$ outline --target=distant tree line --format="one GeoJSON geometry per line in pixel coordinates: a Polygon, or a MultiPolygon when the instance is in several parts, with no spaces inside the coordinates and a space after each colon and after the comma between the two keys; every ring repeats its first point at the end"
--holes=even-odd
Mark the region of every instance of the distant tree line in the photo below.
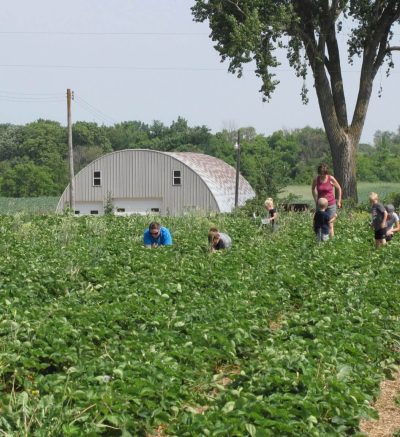
{"type": "MultiPolygon", "coordinates": [[[[47,120],[40,120],[24,125],[0,124],[0,196],[12,197],[59,196],[68,184],[68,162],[67,129],[58,122],[47,120]]],[[[237,138],[237,130],[224,130],[214,134],[205,126],[190,127],[185,119],[180,117],[169,126],[157,121],[147,124],[137,121],[128,121],[109,126],[99,125],[93,122],[76,122],[73,126],[74,164],[76,173],[95,159],[109,152],[132,148],[153,149],[163,151],[186,151],[204,153],[217,157],[234,166],[236,161],[236,151],[233,146],[237,138]]],[[[259,195],[275,195],[280,189],[289,184],[309,184],[315,174],[317,165],[322,161],[330,163],[331,159],[327,138],[323,130],[309,127],[287,131],[278,131],[269,136],[258,134],[253,127],[240,128],[241,158],[241,171],[259,195]]],[[[396,182],[400,181],[400,130],[396,133],[378,131],[375,136],[373,145],[363,144],[359,146],[357,162],[358,181],[381,181],[396,182]]]]}

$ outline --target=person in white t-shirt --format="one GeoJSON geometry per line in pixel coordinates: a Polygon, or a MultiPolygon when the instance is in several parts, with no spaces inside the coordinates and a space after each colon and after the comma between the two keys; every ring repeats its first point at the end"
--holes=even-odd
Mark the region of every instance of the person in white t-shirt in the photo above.
{"type": "Polygon", "coordinates": [[[398,214],[395,211],[394,205],[390,204],[386,204],[385,208],[388,214],[387,218],[386,237],[386,241],[390,241],[393,237],[394,233],[400,232],[400,223],[398,214]]]}
{"type": "Polygon", "coordinates": [[[231,248],[232,242],[231,238],[228,234],[217,231],[219,230],[215,227],[211,227],[209,230],[208,235],[208,239],[210,247],[211,252],[214,252],[218,250],[231,248]]]}

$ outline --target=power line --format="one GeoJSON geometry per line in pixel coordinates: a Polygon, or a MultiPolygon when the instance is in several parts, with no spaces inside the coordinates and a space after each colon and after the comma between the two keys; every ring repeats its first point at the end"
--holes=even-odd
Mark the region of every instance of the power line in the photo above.
{"type": "Polygon", "coordinates": [[[50,96],[55,97],[60,97],[64,96],[64,93],[56,92],[58,93],[36,93],[18,92],[14,91],[2,90],[0,88],[0,93],[3,94],[11,96],[30,97],[30,96],[39,97],[46,97],[50,96]]]}
{"type": "MultiPolygon", "coordinates": [[[[0,90],[0,101],[4,101],[14,103],[59,103],[65,101],[65,93],[37,93],[17,92],[4,90],[0,90]]],[[[74,93],[76,103],[84,110],[94,115],[96,119],[100,120],[104,124],[117,124],[116,120],[92,105],[80,96],[74,93]]]]}
{"type": "MultiPolygon", "coordinates": [[[[32,64],[0,64],[0,68],[37,69],[66,69],[109,70],[119,70],[142,71],[149,71],[192,72],[227,72],[227,68],[221,67],[222,68],[214,67],[172,67],[156,66],[152,67],[134,66],[122,66],[92,65],[94,66],[86,65],[54,65],[46,64],[48,65],[32,64]]],[[[292,68],[278,68],[270,68],[270,72],[293,72],[292,68]]],[[[342,69],[340,73],[355,73],[359,74],[361,70],[359,69],[354,69],[348,70],[342,69]]],[[[242,72],[253,72],[255,69],[243,68],[242,72]]],[[[393,70],[391,73],[399,75],[400,71],[393,70]]]]}
{"type": "Polygon", "coordinates": [[[93,115],[100,120],[105,124],[115,124],[118,122],[117,121],[103,112],[92,105],[84,99],[75,93],[74,94],[76,103],[80,105],[85,110],[93,115]]]}
{"type": "Polygon", "coordinates": [[[60,93],[30,93],[12,92],[8,91],[0,90],[0,100],[5,101],[12,102],[37,103],[35,102],[56,103],[64,100],[64,95],[60,93]]]}
{"type": "MultiPolygon", "coordinates": [[[[201,32],[82,32],[60,31],[0,31],[0,35],[49,35],[72,36],[163,36],[185,36],[183,37],[192,36],[196,37],[200,36],[204,37],[208,37],[211,35],[209,33],[201,32]]],[[[351,35],[349,33],[345,34],[344,31],[350,32],[357,29],[357,27],[352,28],[348,26],[343,26],[342,28],[343,30],[336,33],[336,37],[348,37],[351,35]]],[[[394,37],[400,35],[399,33],[393,33],[394,37]]],[[[318,33],[318,30],[315,31],[318,33]]]]}
{"type": "Polygon", "coordinates": [[[57,103],[62,101],[65,99],[34,99],[12,98],[5,96],[0,95],[0,100],[10,102],[15,102],[34,103],[41,103],[39,102],[48,103],[57,103]]]}
{"type": "Polygon", "coordinates": [[[74,32],[52,31],[0,31],[0,35],[51,35],[74,36],[207,36],[208,38],[209,34],[207,33],[183,32],[74,32]]]}
{"type": "Polygon", "coordinates": [[[130,66],[118,66],[96,65],[91,66],[89,65],[57,65],[23,64],[0,64],[0,68],[33,68],[46,69],[50,68],[61,69],[77,69],[120,70],[130,70],[147,71],[151,70],[158,71],[227,71],[223,68],[207,67],[173,67],[152,67],[130,66]]]}

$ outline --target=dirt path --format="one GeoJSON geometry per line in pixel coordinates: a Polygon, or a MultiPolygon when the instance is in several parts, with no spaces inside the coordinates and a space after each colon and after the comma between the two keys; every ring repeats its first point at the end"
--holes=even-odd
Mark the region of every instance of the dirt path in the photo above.
{"type": "Polygon", "coordinates": [[[379,412],[379,420],[374,420],[362,421],[360,424],[360,430],[369,437],[391,437],[395,432],[400,430],[400,405],[395,402],[396,398],[400,398],[400,372],[394,375],[395,380],[388,380],[381,383],[379,397],[373,406],[379,412]]]}

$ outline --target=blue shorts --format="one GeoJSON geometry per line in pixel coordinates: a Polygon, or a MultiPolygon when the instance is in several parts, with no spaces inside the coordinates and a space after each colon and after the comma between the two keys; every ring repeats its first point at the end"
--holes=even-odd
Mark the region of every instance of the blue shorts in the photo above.
{"type": "Polygon", "coordinates": [[[329,205],[326,211],[328,213],[329,217],[330,218],[331,218],[336,215],[337,211],[337,207],[336,202],[335,204],[329,205]]]}

